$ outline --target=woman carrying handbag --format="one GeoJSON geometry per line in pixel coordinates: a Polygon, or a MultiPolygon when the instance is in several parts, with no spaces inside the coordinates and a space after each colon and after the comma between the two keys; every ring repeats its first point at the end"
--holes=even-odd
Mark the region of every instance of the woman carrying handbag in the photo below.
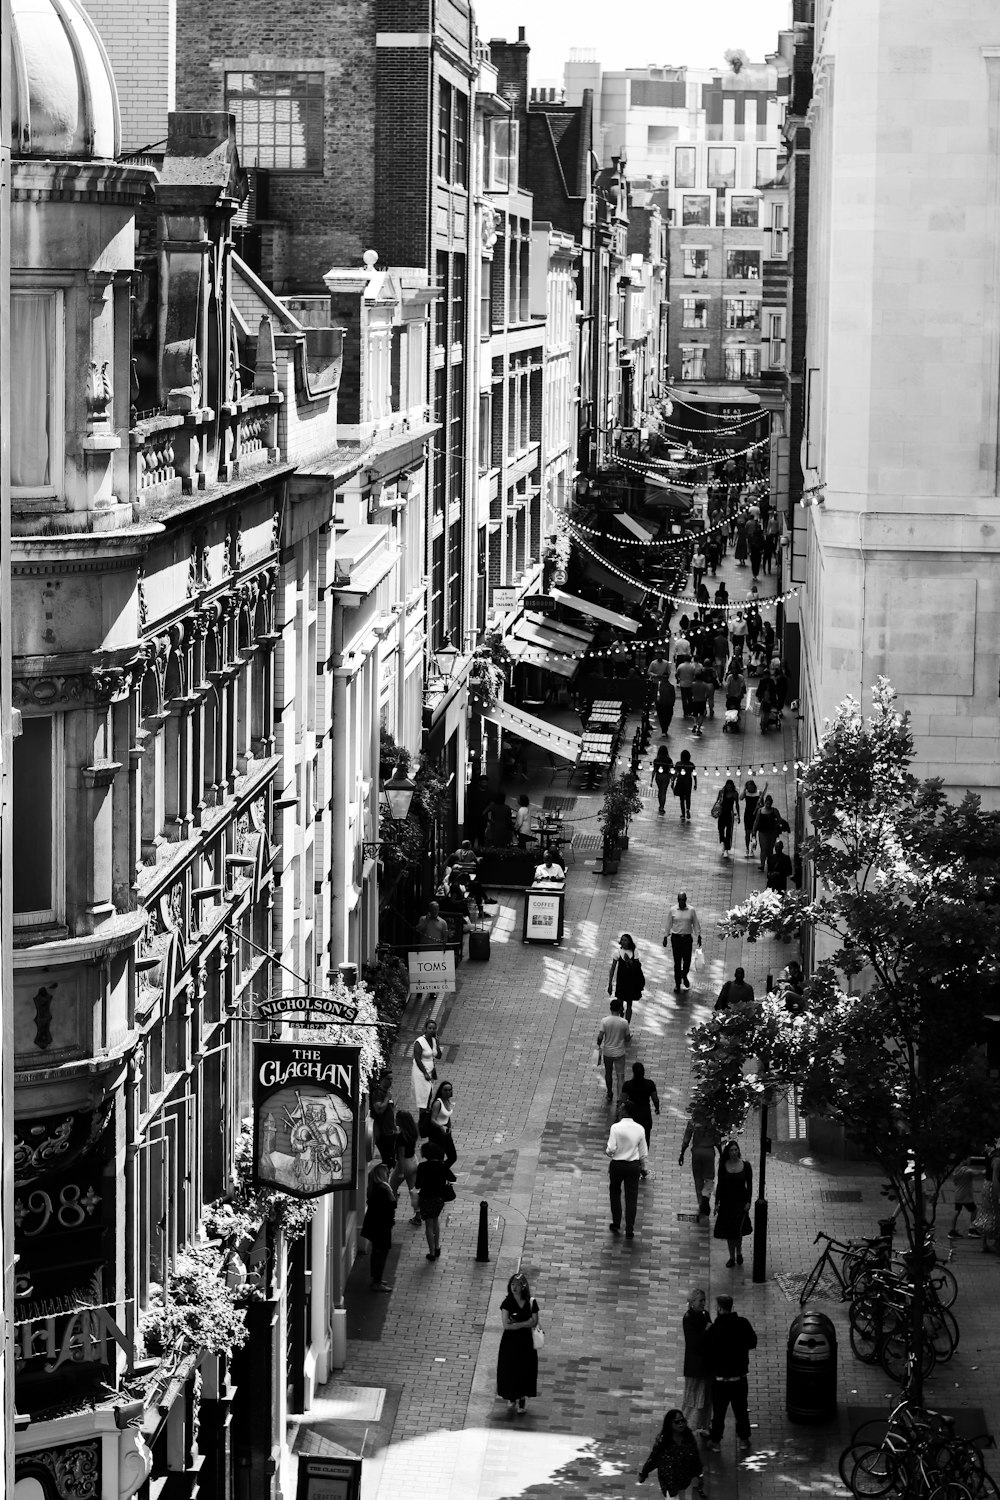
{"type": "Polygon", "coordinates": [[[537,1397],[538,1346],[544,1339],[539,1323],[538,1303],[531,1298],[528,1280],[522,1272],[517,1272],[508,1282],[506,1296],[501,1304],[501,1317],[503,1332],[498,1353],[497,1374],[497,1395],[506,1401],[510,1416],[525,1413],[527,1398],[537,1397]]]}
{"type": "Polygon", "coordinates": [[[645,987],[645,979],[641,963],[635,954],[635,944],[630,934],[624,932],[619,939],[619,952],[613,960],[609,971],[608,994],[617,998],[624,1003],[626,1021],[631,1023],[634,1001],[640,999],[645,987]]]}

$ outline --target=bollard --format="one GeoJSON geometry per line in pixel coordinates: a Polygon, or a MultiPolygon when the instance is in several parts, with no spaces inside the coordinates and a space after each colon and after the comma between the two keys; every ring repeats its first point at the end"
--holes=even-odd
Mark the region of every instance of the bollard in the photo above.
{"type": "Polygon", "coordinates": [[[481,1200],[480,1205],[479,1225],[476,1262],[490,1262],[488,1240],[488,1229],[487,1225],[488,1205],[487,1200],[481,1200]]]}

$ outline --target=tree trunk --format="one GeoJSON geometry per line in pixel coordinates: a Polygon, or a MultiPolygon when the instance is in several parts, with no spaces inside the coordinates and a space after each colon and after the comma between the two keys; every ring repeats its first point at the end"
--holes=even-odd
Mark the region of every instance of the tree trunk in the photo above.
{"type": "Polygon", "coordinates": [[[911,1276],[913,1292],[911,1310],[910,1350],[912,1359],[909,1397],[919,1406],[923,1406],[923,1370],[925,1282],[924,1265],[925,1233],[924,1215],[923,1164],[915,1155],[913,1164],[914,1176],[911,1257],[911,1276]]]}

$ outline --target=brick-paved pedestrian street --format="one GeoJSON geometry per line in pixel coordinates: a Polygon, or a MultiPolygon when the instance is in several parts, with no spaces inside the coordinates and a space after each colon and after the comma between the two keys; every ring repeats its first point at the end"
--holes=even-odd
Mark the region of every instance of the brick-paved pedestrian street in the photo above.
{"type": "MultiPolygon", "coordinates": [[[[744,1267],[726,1270],[726,1246],[696,1221],[692,1176],[677,1164],[689,1093],[688,1028],[708,1015],[723,981],[742,963],[758,994],[794,951],[770,940],[748,948],[717,937],[719,916],[763,880],[755,859],[746,859],[739,827],[732,859],[723,859],[709,808],[726,773],[767,782],[781,811],[793,822],[793,715],[786,711],[783,733],[763,736],[749,714],[743,736],[722,736],[721,702],[700,741],[677,712],[668,741],[674,758],[687,745],[699,767],[691,824],[680,824],[673,797],[660,818],[653,798],[636,821],[617,877],[596,874],[597,854],[579,854],[568,866],[565,940],[561,948],[523,946],[520,938],[521,896],[503,895],[489,964],[462,963],[458,992],[439,1008],[445,1064],[439,1073],[454,1083],[458,1197],[442,1218],[442,1257],[432,1265],[402,1197],[387,1276],[395,1285],[391,1297],[372,1297],[363,1261],[350,1279],[348,1363],[293,1435],[299,1451],[320,1451],[331,1442],[365,1453],[364,1500],[500,1500],[521,1495],[606,1497],[640,1493],[636,1475],[666,1408],[681,1403],[681,1320],[689,1288],[729,1292],[760,1334],[750,1371],[751,1453],[741,1459],[730,1420],[720,1455],[706,1454],[706,1489],[716,1500],[843,1495],[835,1464],[851,1426],[850,1408],[884,1404],[893,1387],[879,1370],[860,1365],[849,1350],[846,1310],[832,1299],[821,1304],[836,1321],[840,1345],[838,1424],[812,1429],[790,1425],[784,1410],[786,1338],[819,1226],[837,1234],[872,1233],[883,1209],[878,1172],[869,1167],[809,1157],[802,1124],[781,1107],[767,1177],[770,1217],[767,1282],[753,1285],[749,1239],[744,1267]],[[592,1058],[614,944],[623,929],[634,935],[647,978],[646,997],[636,1005],[629,1061],[642,1060],[659,1089],[663,1113],[653,1122],[651,1178],[641,1187],[636,1239],[611,1236],[604,1149],[611,1112],[592,1058]],[[540,1357],[539,1394],[525,1416],[512,1418],[494,1393],[501,1301],[519,1260],[540,1303],[547,1340],[540,1357]],[[707,965],[687,993],[673,994],[670,955],[661,947],[666,910],[682,888],[701,916],[707,965]],[[379,1420],[351,1418],[356,1387],[385,1390],[379,1420]],[[489,1202],[490,1263],[475,1261],[480,1200],[489,1202]]],[[[998,1428],[1000,1347],[993,1318],[1000,1264],[966,1239],[955,1242],[962,1346],[929,1382],[930,1399],[940,1404],[982,1408],[989,1426],[998,1428]]],[[[397,1099],[409,1096],[409,1051],[425,1009],[407,1013],[395,1063],[397,1099]]],[[[601,795],[571,791],[576,830],[595,833],[601,795]]],[[[721,570],[734,599],[744,593],[750,577],[727,557],[721,570]]],[[[545,796],[551,772],[533,761],[532,798],[545,796]]],[[[758,1138],[750,1121],[743,1145],[757,1175],[758,1138]]],[[[657,1493],[655,1474],[641,1493],[657,1493]]]]}

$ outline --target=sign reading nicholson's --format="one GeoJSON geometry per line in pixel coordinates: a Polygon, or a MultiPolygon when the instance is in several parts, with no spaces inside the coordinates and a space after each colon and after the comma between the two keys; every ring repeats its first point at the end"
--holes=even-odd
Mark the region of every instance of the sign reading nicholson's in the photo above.
{"type": "Polygon", "coordinates": [[[359,1047],[258,1042],[254,1043],[254,1146],[255,1180],[259,1185],[278,1188],[294,1196],[309,1198],[356,1186],[359,1094],[359,1047]]]}

